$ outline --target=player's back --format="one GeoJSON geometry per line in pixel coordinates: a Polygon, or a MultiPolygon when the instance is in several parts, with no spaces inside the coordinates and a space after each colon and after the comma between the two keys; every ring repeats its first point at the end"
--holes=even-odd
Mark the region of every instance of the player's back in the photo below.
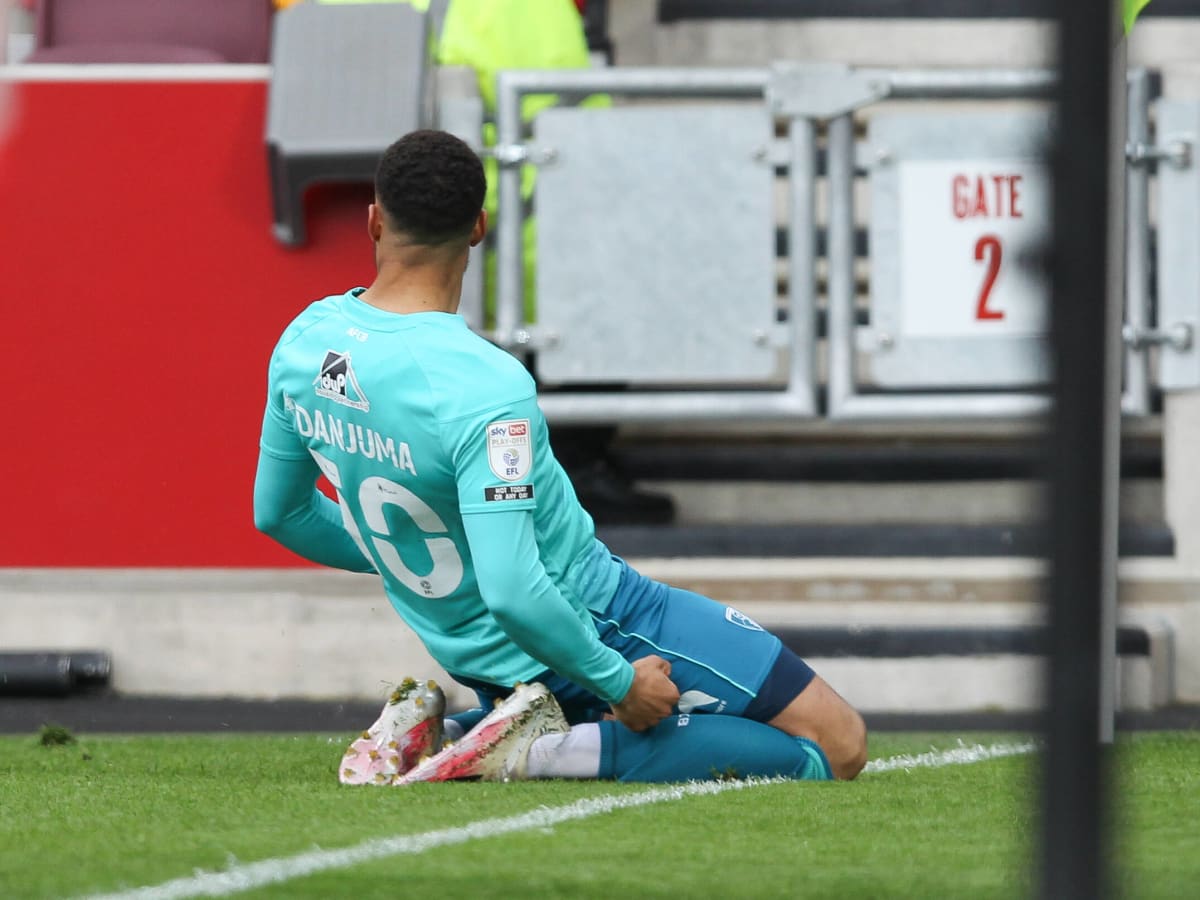
{"type": "Polygon", "coordinates": [[[462,515],[525,508],[533,512],[541,559],[549,575],[583,618],[587,607],[600,608],[611,596],[615,574],[606,550],[595,540],[591,520],[578,505],[567,478],[550,454],[546,423],[537,409],[535,383],[518,360],[469,331],[461,316],[437,312],[398,315],[371,307],[352,292],[313,303],[286,331],[271,362],[271,402],[281,403],[299,438],[337,490],[347,528],[383,576],[391,601],[443,665],[459,674],[528,676],[531,662],[513,657],[513,645],[496,629],[487,627],[462,515]]]}

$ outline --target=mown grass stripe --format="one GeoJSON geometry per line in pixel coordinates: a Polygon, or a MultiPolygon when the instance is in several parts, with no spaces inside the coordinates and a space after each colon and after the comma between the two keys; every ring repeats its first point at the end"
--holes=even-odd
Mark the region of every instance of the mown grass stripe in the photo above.
{"type": "MultiPolygon", "coordinates": [[[[233,866],[221,872],[204,872],[150,886],[101,895],[92,895],[92,900],[178,900],[195,897],[221,897],[334,869],[347,868],[374,860],[399,855],[418,854],[434,848],[559,824],[620,810],[697,796],[705,796],[771,784],[785,783],[787,779],[748,779],[735,781],[697,782],[649,789],[638,793],[585,799],[556,808],[544,807],[513,816],[483,820],[462,826],[409,835],[369,840],[347,848],[313,851],[233,866]]],[[[934,751],[914,756],[900,756],[869,762],[866,771],[874,772],[969,763],[1032,751],[1034,743],[1004,745],[960,747],[945,751],[934,751]]]]}

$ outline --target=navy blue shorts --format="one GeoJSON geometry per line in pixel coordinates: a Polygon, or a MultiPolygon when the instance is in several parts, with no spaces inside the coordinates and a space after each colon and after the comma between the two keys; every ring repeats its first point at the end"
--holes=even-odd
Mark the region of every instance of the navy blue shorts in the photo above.
{"type": "MultiPolygon", "coordinates": [[[[766,722],[778,715],[812,680],[814,673],[800,658],[783,646],[778,638],[738,611],[704,596],[651,580],[619,560],[622,570],[616,594],[606,610],[592,614],[602,642],[632,661],[655,654],[671,662],[671,678],[680,690],[678,713],[716,713],[740,716],[766,722]]],[[[554,692],[570,722],[597,721],[610,707],[597,696],[549,671],[534,680],[543,682],[554,692]]],[[[475,688],[485,708],[490,708],[490,700],[507,693],[468,679],[458,679],[475,688]]]]}

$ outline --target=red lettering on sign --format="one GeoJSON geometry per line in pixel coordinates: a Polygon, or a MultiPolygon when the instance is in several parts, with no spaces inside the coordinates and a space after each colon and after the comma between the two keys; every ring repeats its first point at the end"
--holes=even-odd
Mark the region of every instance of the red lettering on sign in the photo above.
{"type": "Polygon", "coordinates": [[[1021,174],[1000,174],[968,176],[964,174],[955,175],[951,180],[952,214],[958,219],[985,217],[996,218],[1022,218],[1023,214],[1019,208],[1021,174]]]}
{"type": "Polygon", "coordinates": [[[986,199],[985,180],[981,177],[977,177],[975,184],[975,199],[972,214],[972,216],[988,216],[988,209],[986,199]]]}
{"type": "Polygon", "coordinates": [[[976,316],[977,320],[1003,320],[1005,316],[1004,311],[989,308],[988,304],[989,298],[999,272],[1003,250],[999,238],[993,235],[986,235],[979,238],[975,246],[974,255],[975,261],[983,261],[986,254],[988,258],[985,278],[977,301],[976,316]]]}
{"type": "Polygon", "coordinates": [[[959,174],[952,178],[952,207],[954,218],[963,219],[969,215],[969,207],[967,201],[967,193],[969,182],[967,176],[959,174]]]}
{"type": "Polygon", "coordinates": [[[1019,185],[1022,179],[1021,174],[1011,175],[1009,181],[1009,209],[1011,218],[1022,218],[1022,212],[1018,209],[1019,191],[1019,185]]]}

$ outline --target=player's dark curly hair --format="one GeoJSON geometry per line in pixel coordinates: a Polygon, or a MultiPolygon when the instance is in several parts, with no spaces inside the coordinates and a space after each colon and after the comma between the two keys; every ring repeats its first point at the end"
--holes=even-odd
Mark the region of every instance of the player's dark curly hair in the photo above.
{"type": "Polygon", "coordinates": [[[384,152],[377,169],[375,181],[376,194],[394,228],[420,244],[437,245],[467,238],[483,206],[486,186],[483,167],[476,153],[463,141],[447,132],[432,130],[417,130],[406,135],[394,143],[384,152]]]}

